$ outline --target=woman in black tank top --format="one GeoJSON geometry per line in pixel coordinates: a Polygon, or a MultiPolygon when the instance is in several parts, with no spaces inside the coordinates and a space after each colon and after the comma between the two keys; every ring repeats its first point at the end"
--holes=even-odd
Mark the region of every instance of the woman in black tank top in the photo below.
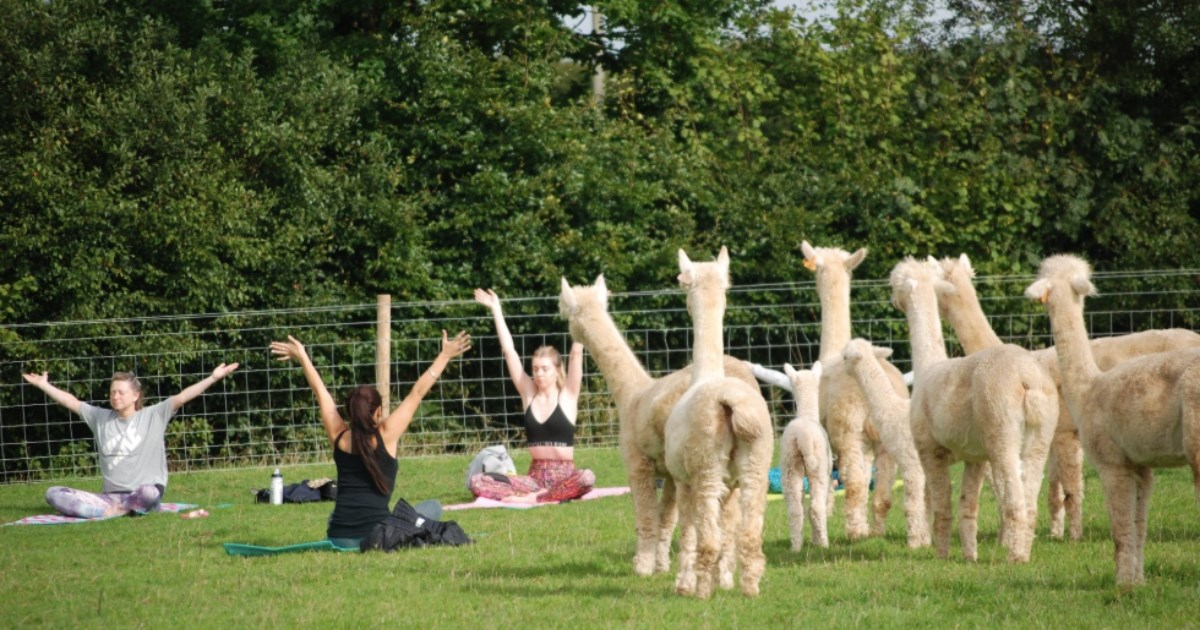
{"type": "Polygon", "coordinates": [[[532,355],[532,375],[525,373],[522,359],[517,353],[503,314],[499,297],[491,290],[475,289],[475,300],[491,310],[509,374],[522,399],[527,442],[532,460],[528,476],[501,476],[484,473],[473,476],[468,485],[475,495],[508,502],[556,502],[577,498],[591,490],[595,483],[594,474],[589,470],[576,470],[573,461],[575,427],[582,380],[582,344],[575,342],[571,348],[567,372],[563,371],[561,354],[551,346],[541,346],[532,355]]]}
{"type": "Polygon", "coordinates": [[[297,360],[317,400],[322,423],[334,446],[334,460],[337,471],[338,493],[326,535],[339,547],[354,547],[389,515],[389,505],[398,468],[396,449],[399,438],[407,429],[419,405],[451,360],[470,349],[470,336],[463,330],[451,340],[443,329],[441,351],[430,367],[424,372],[398,407],[385,417],[379,392],[372,387],[357,387],[349,394],[345,407],[347,421],[343,418],[301,342],[290,336],[286,342],[279,341],[270,343],[270,351],[281,360],[297,360]]]}

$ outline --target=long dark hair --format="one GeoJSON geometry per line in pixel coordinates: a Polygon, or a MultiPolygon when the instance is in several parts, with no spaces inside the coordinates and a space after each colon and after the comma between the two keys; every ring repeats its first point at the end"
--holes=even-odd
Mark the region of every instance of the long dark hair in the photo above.
{"type": "Polygon", "coordinates": [[[377,489],[382,494],[390,496],[392,489],[392,481],[385,478],[374,454],[375,448],[383,445],[383,439],[373,415],[382,405],[382,397],[374,387],[361,386],[353,389],[346,401],[345,409],[351,430],[351,453],[360,456],[377,489]],[[375,447],[372,446],[372,436],[375,440],[375,447]]]}

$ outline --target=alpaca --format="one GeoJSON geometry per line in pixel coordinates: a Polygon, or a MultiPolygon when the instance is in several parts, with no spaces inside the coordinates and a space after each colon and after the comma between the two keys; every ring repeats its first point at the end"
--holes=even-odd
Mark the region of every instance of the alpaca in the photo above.
{"type": "MultiPolygon", "coordinates": [[[[559,303],[560,315],[567,320],[572,337],[586,346],[609,386],[619,417],[619,446],[628,477],[634,506],[637,540],[634,562],[635,574],[642,575],[666,572],[670,567],[669,553],[676,522],[676,498],[674,482],[667,474],[663,458],[663,432],[668,414],[691,383],[691,366],[657,379],[648,374],[621,334],[608,312],[608,291],[602,274],[593,285],[572,287],[563,278],[559,303]],[[656,489],[656,478],[664,477],[661,498],[656,489]]],[[[758,387],[749,366],[741,360],[725,356],[724,373],[758,387]]]]}
{"type": "MultiPolygon", "coordinates": [[[[850,337],[850,274],[866,257],[866,249],[859,249],[853,255],[836,248],[814,248],[806,240],[801,244],[805,267],[814,271],[821,308],[820,360],[823,366],[819,407],[832,449],[836,451],[841,481],[845,484],[845,527],[850,541],[884,533],[898,459],[904,459],[905,493],[925,491],[913,485],[914,471],[921,464],[912,443],[888,442],[883,436],[897,436],[899,431],[881,431],[874,425],[864,396],[857,382],[842,363],[841,354],[850,337]],[[868,532],[866,513],[872,459],[877,466],[873,514],[874,520],[868,532]]],[[[905,513],[909,544],[920,546],[920,541],[928,539],[928,532],[921,532],[924,515],[905,513]]],[[[895,392],[905,398],[909,395],[902,374],[889,363],[884,363],[884,369],[895,392]]]]}
{"type": "Polygon", "coordinates": [[[1076,256],[1058,255],[1042,260],[1037,278],[1026,290],[1026,297],[1043,302],[1047,307],[1061,373],[1063,394],[1079,432],[1084,451],[1098,472],[1105,495],[1115,549],[1116,583],[1124,588],[1144,582],[1144,551],[1149,503],[1153,482],[1153,468],[1191,465],[1196,498],[1200,503],[1200,348],[1187,348],[1138,357],[1103,371],[1096,361],[1083,318],[1084,298],[1096,293],[1089,264],[1076,256]]]}
{"type": "Polygon", "coordinates": [[[1007,344],[954,359],[947,357],[937,305],[937,289],[948,290],[939,264],[931,258],[924,263],[908,257],[894,268],[890,278],[894,304],[905,313],[909,325],[913,358],[914,378],[911,412],[912,433],[925,468],[933,513],[934,544],[939,558],[948,557],[952,516],[949,468],[954,461],[965,460],[960,509],[959,533],[966,560],[977,560],[977,512],[985,462],[991,465],[997,498],[1002,508],[1001,540],[1012,563],[1029,561],[1037,510],[1037,497],[1058,412],[1055,388],[1051,378],[1027,350],[1007,344]]]}
{"type": "MultiPolygon", "coordinates": [[[[1047,505],[1050,516],[1050,538],[1062,539],[1066,528],[1072,541],[1082,538],[1082,504],[1084,496],[1082,449],[1075,424],[1059,390],[1059,416],[1051,446],[1047,473],[1048,479],[1047,505]]],[[[947,282],[955,286],[954,291],[938,293],[939,311],[949,322],[967,354],[1002,345],[983,312],[973,285],[974,271],[967,256],[963,254],[958,259],[947,258],[940,261],[947,282]]],[[[1146,331],[1119,336],[1091,340],[1093,354],[1100,369],[1104,372],[1126,359],[1169,350],[1200,346],[1200,335],[1184,328],[1146,331]]],[[[1052,347],[1032,352],[1061,388],[1056,350],[1052,347]]]]}
{"type": "Polygon", "coordinates": [[[740,379],[725,376],[723,350],[723,323],[729,279],[727,250],[723,247],[715,263],[692,263],[683,251],[679,250],[680,284],[687,294],[687,308],[695,327],[691,385],[668,415],[664,430],[665,464],[675,483],[681,531],[680,560],[675,589],[681,594],[705,598],[711,596],[723,542],[727,539],[736,540],[737,559],[741,569],[740,591],[747,596],[757,596],[765,564],[762,543],[769,469],[774,445],[774,431],[771,414],[756,382],[753,386],[740,379]],[[723,503],[740,500],[740,522],[722,523],[723,503]],[[741,490],[736,497],[730,494],[733,488],[741,490]]]}
{"type": "Polygon", "coordinates": [[[791,539],[791,550],[802,551],[805,520],[804,495],[804,477],[809,480],[811,501],[807,517],[811,521],[813,545],[829,547],[827,523],[828,511],[828,499],[831,493],[832,454],[827,435],[819,420],[819,385],[823,366],[817,360],[810,370],[797,371],[789,364],[784,364],[784,372],[789,380],[796,399],[796,417],[785,427],[780,440],[780,464],[783,493],[786,500],[791,539]]]}
{"type": "MultiPolygon", "coordinates": [[[[899,395],[890,387],[888,374],[883,370],[883,361],[893,353],[890,348],[875,348],[866,340],[860,338],[851,340],[843,351],[843,361],[865,395],[873,420],[880,430],[896,432],[889,440],[895,443],[915,444],[910,423],[910,401],[908,397],[899,395]]],[[[910,468],[906,466],[905,512],[914,521],[910,533],[909,547],[929,546],[930,537],[926,514],[926,502],[925,498],[926,478],[922,465],[915,465],[910,468]],[[922,536],[914,541],[913,535],[922,536]]],[[[918,458],[914,445],[912,458],[918,458]]]]}

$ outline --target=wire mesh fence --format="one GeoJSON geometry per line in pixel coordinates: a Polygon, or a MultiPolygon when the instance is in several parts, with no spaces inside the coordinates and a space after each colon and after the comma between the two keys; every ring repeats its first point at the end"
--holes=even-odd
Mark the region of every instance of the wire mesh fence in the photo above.
{"type": "MultiPolygon", "coordinates": [[[[269,341],[292,335],[303,341],[335,399],[356,385],[376,383],[376,304],[5,326],[0,332],[0,482],[96,475],[95,445],[87,425],[23,380],[21,373],[48,371],[52,383],[88,403],[106,406],[109,381],[115,371],[135,371],[151,404],[205,378],[220,362],[239,362],[238,370],[183,407],[168,425],[168,457],[173,470],[327,461],[332,455],[310,390],[298,366],[273,360],[268,351],[269,341]]],[[[488,443],[522,446],[520,399],[507,374],[489,312],[473,302],[394,302],[390,307],[389,396],[395,406],[440,351],[441,331],[469,330],[475,341],[473,350],[453,362],[424,401],[399,450],[402,456],[473,452],[488,443]]],[[[725,322],[727,354],[772,368],[809,366],[819,355],[821,306],[813,282],[733,287],[730,291],[725,322]]],[[[1093,338],[1156,328],[1197,328],[1199,270],[1097,273],[1093,279],[1102,294],[1088,300],[1085,316],[1093,338]]],[[[615,293],[609,301],[610,314],[651,376],[661,376],[690,363],[692,326],[679,290],[615,293]]],[[[1032,350],[1052,344],[1044,310],[1021,296],[1033,276],[981,276],[976,283],[982,305],[999,337],[1032,350]]],[[[894,350],[893,361],[904,371],[910,366],[907,324],[890,302],[890,289],[884,280],[856,279],[852,286],[852,333],[894,350]]],[[[557,295],[504,299],[505,312],[518,352],[527,359],[540,345],[552,345],[566,355],[571,342],[564,322],[557,315],[557,295]]],[[[576,443],[585,446],[616,446],[619,421],[603,377],[586,354],[576,443]]],[[[764,386],[779,431],[791,419],[793,407],[789,394],[764,386]]],[[[946,332],[951,356],[961,355],[951,331],[946,332]]]]}

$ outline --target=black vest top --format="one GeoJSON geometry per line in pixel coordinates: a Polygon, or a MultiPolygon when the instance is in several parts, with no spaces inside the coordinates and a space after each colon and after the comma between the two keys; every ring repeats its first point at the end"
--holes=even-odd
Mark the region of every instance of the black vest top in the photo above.
{"type": "Polygon", "coordinates": [[[527,446],[540,446],[573,447],[575,427],[567,418],[559,405],[557,405],[551,415],[543,422],[539,422],[534,416],[531,404],[525,411],[524,419],[527,441],[527,446]]]}
{"type": "MultiPolygon", "coordinates": [[[[334,460],[337,472],[338,491],[334,509],[329,520],[327,536],[331,538],[363,538],[370,534],[376,525],[386,519],[390,513],[389,506],[391,495],[380,493],[360,456],[342,451],[336,446],[344,432],[334,442],[334,460]]],[[[388,453],[381,438],[377,436],[374,456],[383,476],[391,481],[393,488],[398,469],[398,460],[388,453]]]]}

